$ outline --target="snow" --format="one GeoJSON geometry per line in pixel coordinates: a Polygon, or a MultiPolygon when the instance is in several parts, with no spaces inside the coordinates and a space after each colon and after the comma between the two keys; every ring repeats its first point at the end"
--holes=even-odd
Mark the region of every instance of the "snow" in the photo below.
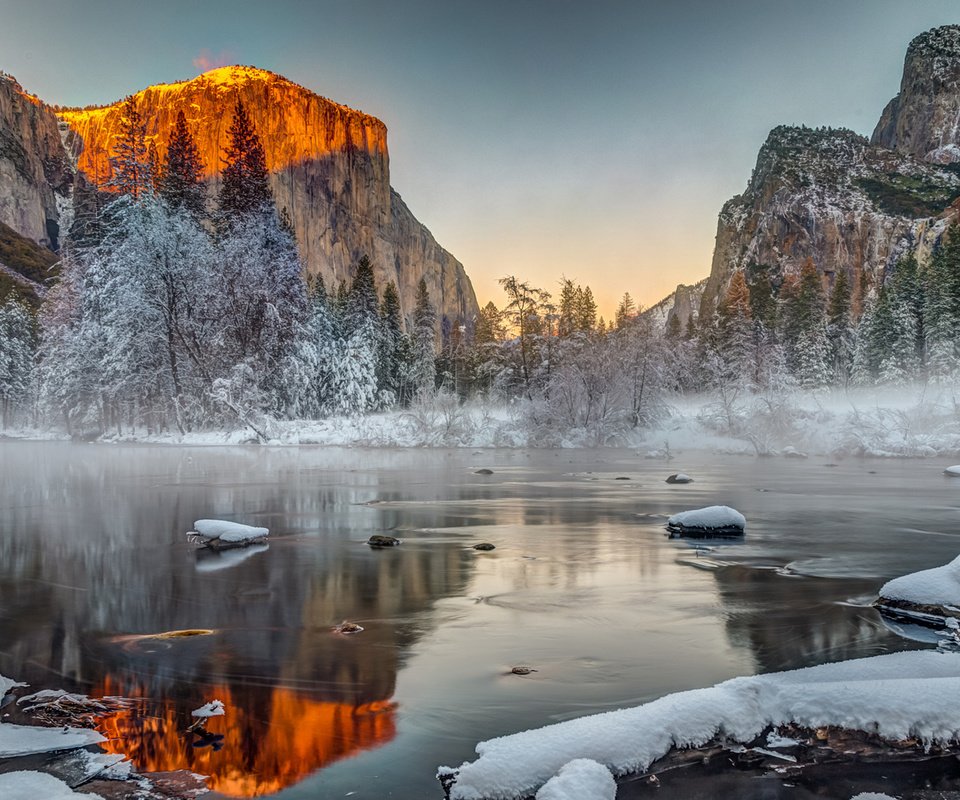
{"type": "Polygon", "coordinates": [[[192,711],[190,716],[197,718],[209,718],[225,715],[225,708],[223,702],[218,700],[214,700],[201,707],[192,711]]]}
{"type": "Polygon", "coordinates": [[[944,469],[944,474],[954,477],[960,477],[960,465],[953,465],[955,466],[950,466],[944,469]]]}
{"type": "Polygon", "coordinates": [[[851,800],[895,800],[897,799],[887,794],[871,792],[863,792],[865,793],[860,793],[854,796],[851,800]]]}
{"type": "Polygon", "coordinates": [[[64,782],[46,773],[27,771],[15,771],[0,775],[0,796],[6,800],[65,800],[103,800],[101,795],[75,792],[64,782]]]}
{"type": "Polygon", "coordinates": [[[880,590],[879,595],[881,599],[896,600],[922,605],[945,606],[960,606],[960,555],[948,564],[898,577],[885,584],[880,590]]]}
{"type": "Polygon", "coordinates": [[[55,728],[26,726],[0,722],[0,758],[6,758],[80,748],[106,741],[105,737],[93,730],[82,728],[60,727],[55,728]]]}
{"type": "Polygon", "coordinates": [[[800,745],[802,743],[797,740],[789,737],[785,737],[775,732],[770,732],[767,737],[766,743],[769,748],[786,748],[800,745]]]}
{"type": "Polygon", "coordinates": [[[616,784],[612,775],[606,767],[590,759],[575,759],[567,764],[537,792],[535,800],[615,800],[616,792],[616,784]]]}
{"type": "MultiPolygon", "coordinates": [[[[616,775],[640,773],[675,747],[702,747],[719,734],[743,743],[752,741],[766,728],[794,724],[814,728],[831,725],[871,733],[893,740],[915,737],[927,745],[960,737],[960,654],[929,651],[913,651],[822,665],[786,672],[736,678],[711,687],[672,694],[640,706],[588,716],[479,743],[476,748],[479,759],[462,765],[450,791],[451,800],[513,800],[531,795],[563,766],[574,759],[591,759],[607,766],[616,775]]],[[[448,774],[451,768],[441,767],[440,774],[448,774]]]]}
{"type": "Polygon", "coordinates": [[[194,522],[194,531],[207,541],[218,540],[223,542],[232,543],[252,542],[266,537],[270,534],[267,528],[249,526],[239,523],[221,520],[201,519],[194,522]]]}
{"type": "Polygon", "coordinates": [[[0,700],[3,697],[14,688],[19,687],[25,687],[29,685],[22,682],[17,682],[0,674],[0,700]]]}
{"type": "Polygon", "coordinates": [[[727,506],[717,505],[678,513],[668,518],[668,527],[686,530],[719,530],[733,528],[744,529],[746,524],[745,517],[737,511],[727,506]]]}

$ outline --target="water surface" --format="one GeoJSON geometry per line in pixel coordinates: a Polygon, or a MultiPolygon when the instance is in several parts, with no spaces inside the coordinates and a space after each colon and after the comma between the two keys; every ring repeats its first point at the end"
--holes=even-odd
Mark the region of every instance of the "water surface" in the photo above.
{"type": "Polygon", "coordinates": [[[141,697],[145,701],[102,722],[112,750],[129,754],[142,770],[191,769],[211,776],[210,785],[226,797],[440,798],[434,768],[472,758],[476,741],[709,684],[737,675],[785,669],[927,645],[897,636],[867,604],[887,578],[947,562],[960,550],[960,482],[944,478],[940,461],[788,460],[688,453],[668,464],[625,451],[401,451],[310,448],[193,448],[2,442],[0,446],[0,672],[36,686],[141,697]],[[662,524],[669,513],[715,503],[732,505],[747,515],[749,531],[742,542],[695,543],[665,538],[662,524]],[[271,528],[269,547],[220,554],[198,551],[183,536],[200,517],[220,517],[271,528]],[[211,738],[186,735],[190,710],[216,697],[227,705],[227,716],[210,724],[211,738]],[[376,531],[402,538],[399,548],[373,551],[363,542],[376,531]],[[208,635],[159,640],[154,634],[181,629],[209,629],[208,635]],[[363,633],[343,637],[330,629],[344,619],[362,624],[363,633]],[[679,469],[695,476],[693,485],[666,485],[663,478],[679,469]],[[537,670],[524,678],[508,672],[521,663],[537,670]],[[497,545],[491,553],[471,549],[480,540],[497,545]]]}

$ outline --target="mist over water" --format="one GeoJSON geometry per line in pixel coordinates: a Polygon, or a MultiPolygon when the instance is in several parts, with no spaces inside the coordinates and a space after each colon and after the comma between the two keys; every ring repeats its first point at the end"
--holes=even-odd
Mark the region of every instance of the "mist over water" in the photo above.
{"type": "Polygon", "coordinates": [[[889,577],[947,562],[960,550],[960,484],[940,475],[947,461],[778,459],[682,452],[670,463],[623,451],[407,451],[310,448],[206,448],[1,442],[0,461],[0,672],[34,686],[143,697],[144,702],[103,722],[112,750],[129,754],[141,769],[191,769],[212,776],[210,785],[227,796],[350,797],[440,797],[434,768],[470,759],[479,740],[588,713],[622,707],[741,674],[779,670],[927,645],[903,638],[884,626],[868,602],[889,577]],[[732,505],[749,520],[744,541],[696,543],[664,537],[665,515],[715,503],[732,505]],[[268,548],[219,554],[197,551],[183,535],[201,517],[224,518],[271,528],[268,548]],[[209,727],[223,737],[220,748],[198,747],[184,733],[191,709],[218,697],[228,713],[209,727]],[[376,552],[363,543],[378,531],[402,538],[401,547],[376,552]],[[365,627],[361,634],[341,636],[330,629],[345,618],[365,627]],[[158,640],[156,633],[207,628],[207,635],[158,640]],[[670,487],[663,478],[681,469],[696,483],[670,487]],[[517,664],[537,669],[524,677],[507,674],[517,664]],[[485,554],[470,547],[483,540],[497,545],[485,554]]]}

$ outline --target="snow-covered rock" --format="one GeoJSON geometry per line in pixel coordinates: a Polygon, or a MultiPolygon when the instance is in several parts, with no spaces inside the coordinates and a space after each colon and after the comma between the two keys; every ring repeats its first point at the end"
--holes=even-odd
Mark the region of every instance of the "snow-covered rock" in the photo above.
{"type": "Polygon", "coordinates": [[[672,532],[696,535],[727,534],[743,534],[746,523],[745,517],[739,512],[727,506],[717,505],[678,513],[669,517],[667,524],[668,529],[672,532]]]}
{"type": "Polygon", "coordinates": [[[191,716],[195,718],[205,719],[225,715],[225,708],[223,702],[218,700],[214,700],[201,707],[192,711],[191,716]]]}
{"type": "Polygon", "coordinates": [[[456,768],[441,767],[438,774],[452,800],[512,800],[532,795],[565,765],[576,759],[592,759],[619,775],[642,773],[674,748],[701,747],[720,735],[736,742],[749,743],[767,729],[793,724],[808,728],[831,726],[868,733],[892,741],[913,737],[926,744],[956,742],[960,736],[960,654],[912,651],[823,665],[786,672],[736,678],[711,687],[672,694],[641,706],[588,716],[479,743],[476,748],[478,759],[456,768]]]}
{"type": "Polygon", "coordinates": [[[880,610],[896,614],[905,614],[916,618],[921,621],[942,622],[939,618],[960,616],[960,555],[952,561],[945,565],[905,575],[891,580],[881,587],[876,605],[880,610]]]}
{"type": "Polygon", "coordinates": [[[28,684],[21,682],[17,682],[0,674],[0,699],[1,699],[14,688],[21,687],[26,687],[28,684]]]}
{"type": "Polygon", "coordinates": [[[269,529],[261,527],[256,527],[224,520],[201,519],[194,522],[194,530],[188,533],[189,538],[200,541],[207,546],[223,548],[243,546],[264,541],[269,536],[269,529]]]}
{"type": "MultiPolygon", "coordinates": [[[[17,725],[8,723],[0,723],[0,758],[9,758],[34,754],[81,748],[106,741],[105,737],[93,730],[83,728],[61,727],[53,728],[17,725]]],[[[5,797],[1,792],[0,797],[5,797]]]]}
{"type": "Polygon", "coordinates": [[[944,469],[944,474],[950,477],[960,477],[960,465],[953,465],[955,466],[950,466],[944,469]]]}
{"type": "Polygon", "coordinates": [[[57,778],[42,772],[26,771],[15,771],[0,775],[0,797],[6,800],[103,800],[101,795],[90,793],[82,793],[74,792],[68,784],[57,778]]]}
{"type": "Polygon", "coordinates": [[[616,784],[612,775],[606,767],[590,759],[576,759],[564,765],[556,775],[540,788],[534,800],[616,800],[616,784]]]}
{"type": "Polygon", "coordinates": [[[669,476],[668,477],[665,482],[669,484],[685,484],[693,482],[693,479],[688,475],[684,473],[676,473],[669,476]]]}

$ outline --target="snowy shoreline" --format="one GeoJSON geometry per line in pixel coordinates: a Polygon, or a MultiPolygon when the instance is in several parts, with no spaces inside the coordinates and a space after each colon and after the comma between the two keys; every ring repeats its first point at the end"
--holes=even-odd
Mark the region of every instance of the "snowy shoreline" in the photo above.
{"type": "MultiPolygon", "coordinates": [[[[811,392],[785,392],[775,395],[744,395],[726,403],[709,394],[677,397],[668,414],[652,427],[607,433],[577,429],[559,433],[539,427],[525,404],[497,404],[475,401],[460,406],[440,405],[357,416],[334,417],[318,420],[265,420],[257,425],[264,437],[249,427],[227,430],[151,433],[137,429],[81,438],[92,443],[111,444],[133,443],[190,446],[315,446],[356,448],[589,449],[601,447],[628,450],[649,458],[665,458],[682,451],[707,451],[723,455],[914,458],[960,456],[960,394],[953,386],[916,385],[912,386],[811,392]]],[[[72,439],[63,431],[22,428],[0,431],[0,440],[61,441],[72,439]]]]}

